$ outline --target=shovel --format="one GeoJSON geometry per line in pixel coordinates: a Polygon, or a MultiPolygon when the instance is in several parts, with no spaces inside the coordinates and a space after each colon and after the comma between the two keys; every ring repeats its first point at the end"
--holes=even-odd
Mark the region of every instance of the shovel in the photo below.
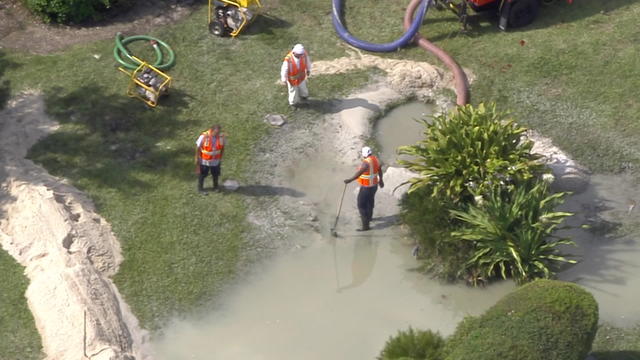
{"type": "Polygon", "coordinates": [[[331,229],[331,235],[334,237],[338,237],[338,235],[336,229],[338,223],[339,217],[341,210],[343,199],[346,191],[347,185],[346,183],[345,183],[342,194],[340,198],[337,214],[334,225],[331,229]]]}

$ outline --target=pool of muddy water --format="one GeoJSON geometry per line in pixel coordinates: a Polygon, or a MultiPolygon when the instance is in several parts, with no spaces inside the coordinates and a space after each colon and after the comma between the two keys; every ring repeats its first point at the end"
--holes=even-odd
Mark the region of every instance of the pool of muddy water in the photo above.
{"type": "MultiPolygon", "coordinates": [[[[164,329],[163,336],[154,343],[157,359],[278,359],[374,359],[389,336],[409,327],[434,330],[448,336],[465,315],[480,314],[515,287],[511,281],[499,282],[481,290],[461,285],[440,284],[416,270],[420,264],[411,256],[412,242],[396,223],[398,208],[395,198],[381,192],[377,193],[373,230],[365,233],[355,232],[358,220],[355,202],[356,188],[353,183],[347,187],[337,230],[338,238],[331,237],[329,230],[335,219],[337,205],[344,188],[343,179],[353,175],[356,165],[340,165],[329,153],[324,152],[295,164],[289,171],[289,187],[306,194],[306,200],[315,203],[322,231],[300,231],[290,235],[312,245],[300,250],[284,253],[262,264],[246,281],[236,284],[208,314],[194,319],[176,321],[164,329]]],[[[637,304],[640,293],[640,279],[637,275],[640,255],[638,241],[629,235],[616,238],[581,229],[575,229],[565,234],[576,238],[579,247],[571,250],[582,262],[559,274],[561,278],[579,283],[593,293],[600,305],[601,320],[624,326],[640,320],[637,304]]],[[[638,216],[638,210],[627,211],[630,199],[640,199],[640,193],[618,177],[593,176],[590,188],[585,193],[572,197],[565,205],[566,209],[580,214],[571,218],[571,225],[577,226],[589,221],[599,226],[615,226],[638,216]]],[[[420,117],[431,109],[422,105],[411,104],[388,113],[400,119],[391,125],[381,123],[376,128],[377,136],[394,142],[382,142],[384,158],[393,159],[392,149],[400,145],[414,143],[422,133],[408,119],[420,117]]]]}
{"type": "Polygon", "coordinates": [[[569,237],[576,242],[576,247],[566,249],[567,253],[575,254],[578,264],[558,274],[561,280],[571,281],[581,285],[593,294],[599,304],[600,320],[619,326],[633,326],[640,323],[640,268],[640,243],[638,235],[640,227],[640,212],[635,207],[636,202],[640,200],[640,188],[634,185],[632,177],[621,175],[593,175],[586,191],[569,197],[560,210],[569,211],[575,214],[566,221],[573,229],[562,231],[558,235],[569,237]],[[587,224],[588,230],[581,227],[587,224]]]}
{"type": "Polygon", "coordinates": [[[434,110],[434,106],[420,102],[410,102],[394,108],[375,124],[374,129],[374,135],[381,149],[381,159],[384,164],[392,165],[396,165],[397,159],[407,159],[407,155],[397,156],[397,149],[399,146],[412,145],[423,139],[423,135],[425,128],[422,122],[416,121],[422,119],[428,119],[434,110]]]}

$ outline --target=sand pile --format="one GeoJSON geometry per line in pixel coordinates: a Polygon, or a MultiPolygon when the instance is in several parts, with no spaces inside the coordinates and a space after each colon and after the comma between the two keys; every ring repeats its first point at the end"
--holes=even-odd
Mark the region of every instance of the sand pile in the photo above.
{"type": "Polygon", "coordinates": [[[313,63],[313,74],[337,74],[344,73],[358,69],[363,69],[375,67],[388,73],[385,81],[392,89],[406,96],[415,96],[421,99],[433,98],[433,91],[442,87],[452,87],[452,76],[448,73],[428,63],[408,60],[389,59],[353,51],[348,57],[344,57],[328,61],[318,61],[313,63]]]}
{"type": "Polygon", "coordinates": [[[0,238],[3,248],[25,267],[30,283],[26,295],[40,333],[47,359],[150,359],[144,345],[148,333],[139,328],[137,321],[109,278],[115,274],[122,259],[119,245],[108,223],[96,213],[91,201],[79,191],[62,180],[48,174],[44,169],[25,158],[28,149],[39,139],[56,129],[57,125],[45,116],[43,99],[38,93],[25,93],[10,101],[6,109],[0,113],[0,211],[0,238]]]}

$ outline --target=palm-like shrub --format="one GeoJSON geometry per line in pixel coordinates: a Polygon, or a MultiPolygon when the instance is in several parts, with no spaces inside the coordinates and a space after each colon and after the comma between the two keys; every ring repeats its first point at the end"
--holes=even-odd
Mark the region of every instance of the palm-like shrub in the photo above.
{"type": "Polygon", "coordinates": [[[416,144],[399,148],[399,153],[412,156],[413,160],[400,160],[400,164],[420,175],[410,180],[411,185],[409,193],[428,185],[433,194],[444,194],[456,202],[470,201],[473,192],[484,193],[497,183],[519,183],[538,175],[543,170],[543,165],[537,161],[538,157],[530,153],[533,143],[528,140],[524,140],[522,136],[526,129],[517,125],[514,120],[497,111],[495,104],[480,104],[477,108],[470,105],[458,108],[449,114],[436,115],[431,121],[425,119],[421,120],[425,124],[424,139],[416,144]]]}
{"type": "Polygon", "coordinates": [[[557,246],[561,244],[574,244],[569,239],[554,237],[553,232],[570,213],[553,211],[563,200],[564,193],[549,194],[547,183],[537,181],[517,187],[513,190],[496,186],[477,204],[468,206],[466,211],[452,210],[451,213],[465,224],[460,230],[452,232],[453,237],[473,242],[474,249],[473,254],[466,264],[466,270],[486,280],[498,276],[505,278],[510,277],[520,284],[538,278],[549,278],[555,273],[553,265],[562,262],[576,263],[559,255],[557,246]]]}
{"type": "Polygon", "coordinates": [[[458,229],[460,221],[455,220],[450,210],[456,208],[446,195],[432,194],[428,186],[419,189],[403,197],[401,204],[401,220],[408,225],[419,246],[417,257],[422,260],[422,269],[444,280],[453,281],[459,277],[460,269],[463,268],[473,249],[473,244],[469,242],[462,242],[451,235],[452,232],[458,229]]]}
{"type": "Polygon", "coordinates": [[[398,331],[397,335],[389,338],[386,343],[378,359],[381,360],[444,360],[444,349],[446,344],[444,339],[440,334],[427,330],[414,330],[410,327],[407,331],[398,331]]]}

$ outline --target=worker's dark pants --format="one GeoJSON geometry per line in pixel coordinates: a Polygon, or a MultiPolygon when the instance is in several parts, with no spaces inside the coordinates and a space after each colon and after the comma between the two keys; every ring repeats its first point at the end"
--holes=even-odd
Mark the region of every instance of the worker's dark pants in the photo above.
{"type": "Polygon", "coordinates": [[[209,166],[200,164],[200,172],[198,182],[198,189],[202,191],[205,178],[210,172],[213,178],[213,187],[216,188],[218,187],[218,179],[221,173],[221,165],[213,166],[209,166]]]}
{"type": "Polygon", "coordinates": [[[374,206],[375,196],[378,186],[377,185],[369,187],[361,186],[357,198],[357,204],[360,215],[364,222],[368,223],[372,220],[374,206]]]}

